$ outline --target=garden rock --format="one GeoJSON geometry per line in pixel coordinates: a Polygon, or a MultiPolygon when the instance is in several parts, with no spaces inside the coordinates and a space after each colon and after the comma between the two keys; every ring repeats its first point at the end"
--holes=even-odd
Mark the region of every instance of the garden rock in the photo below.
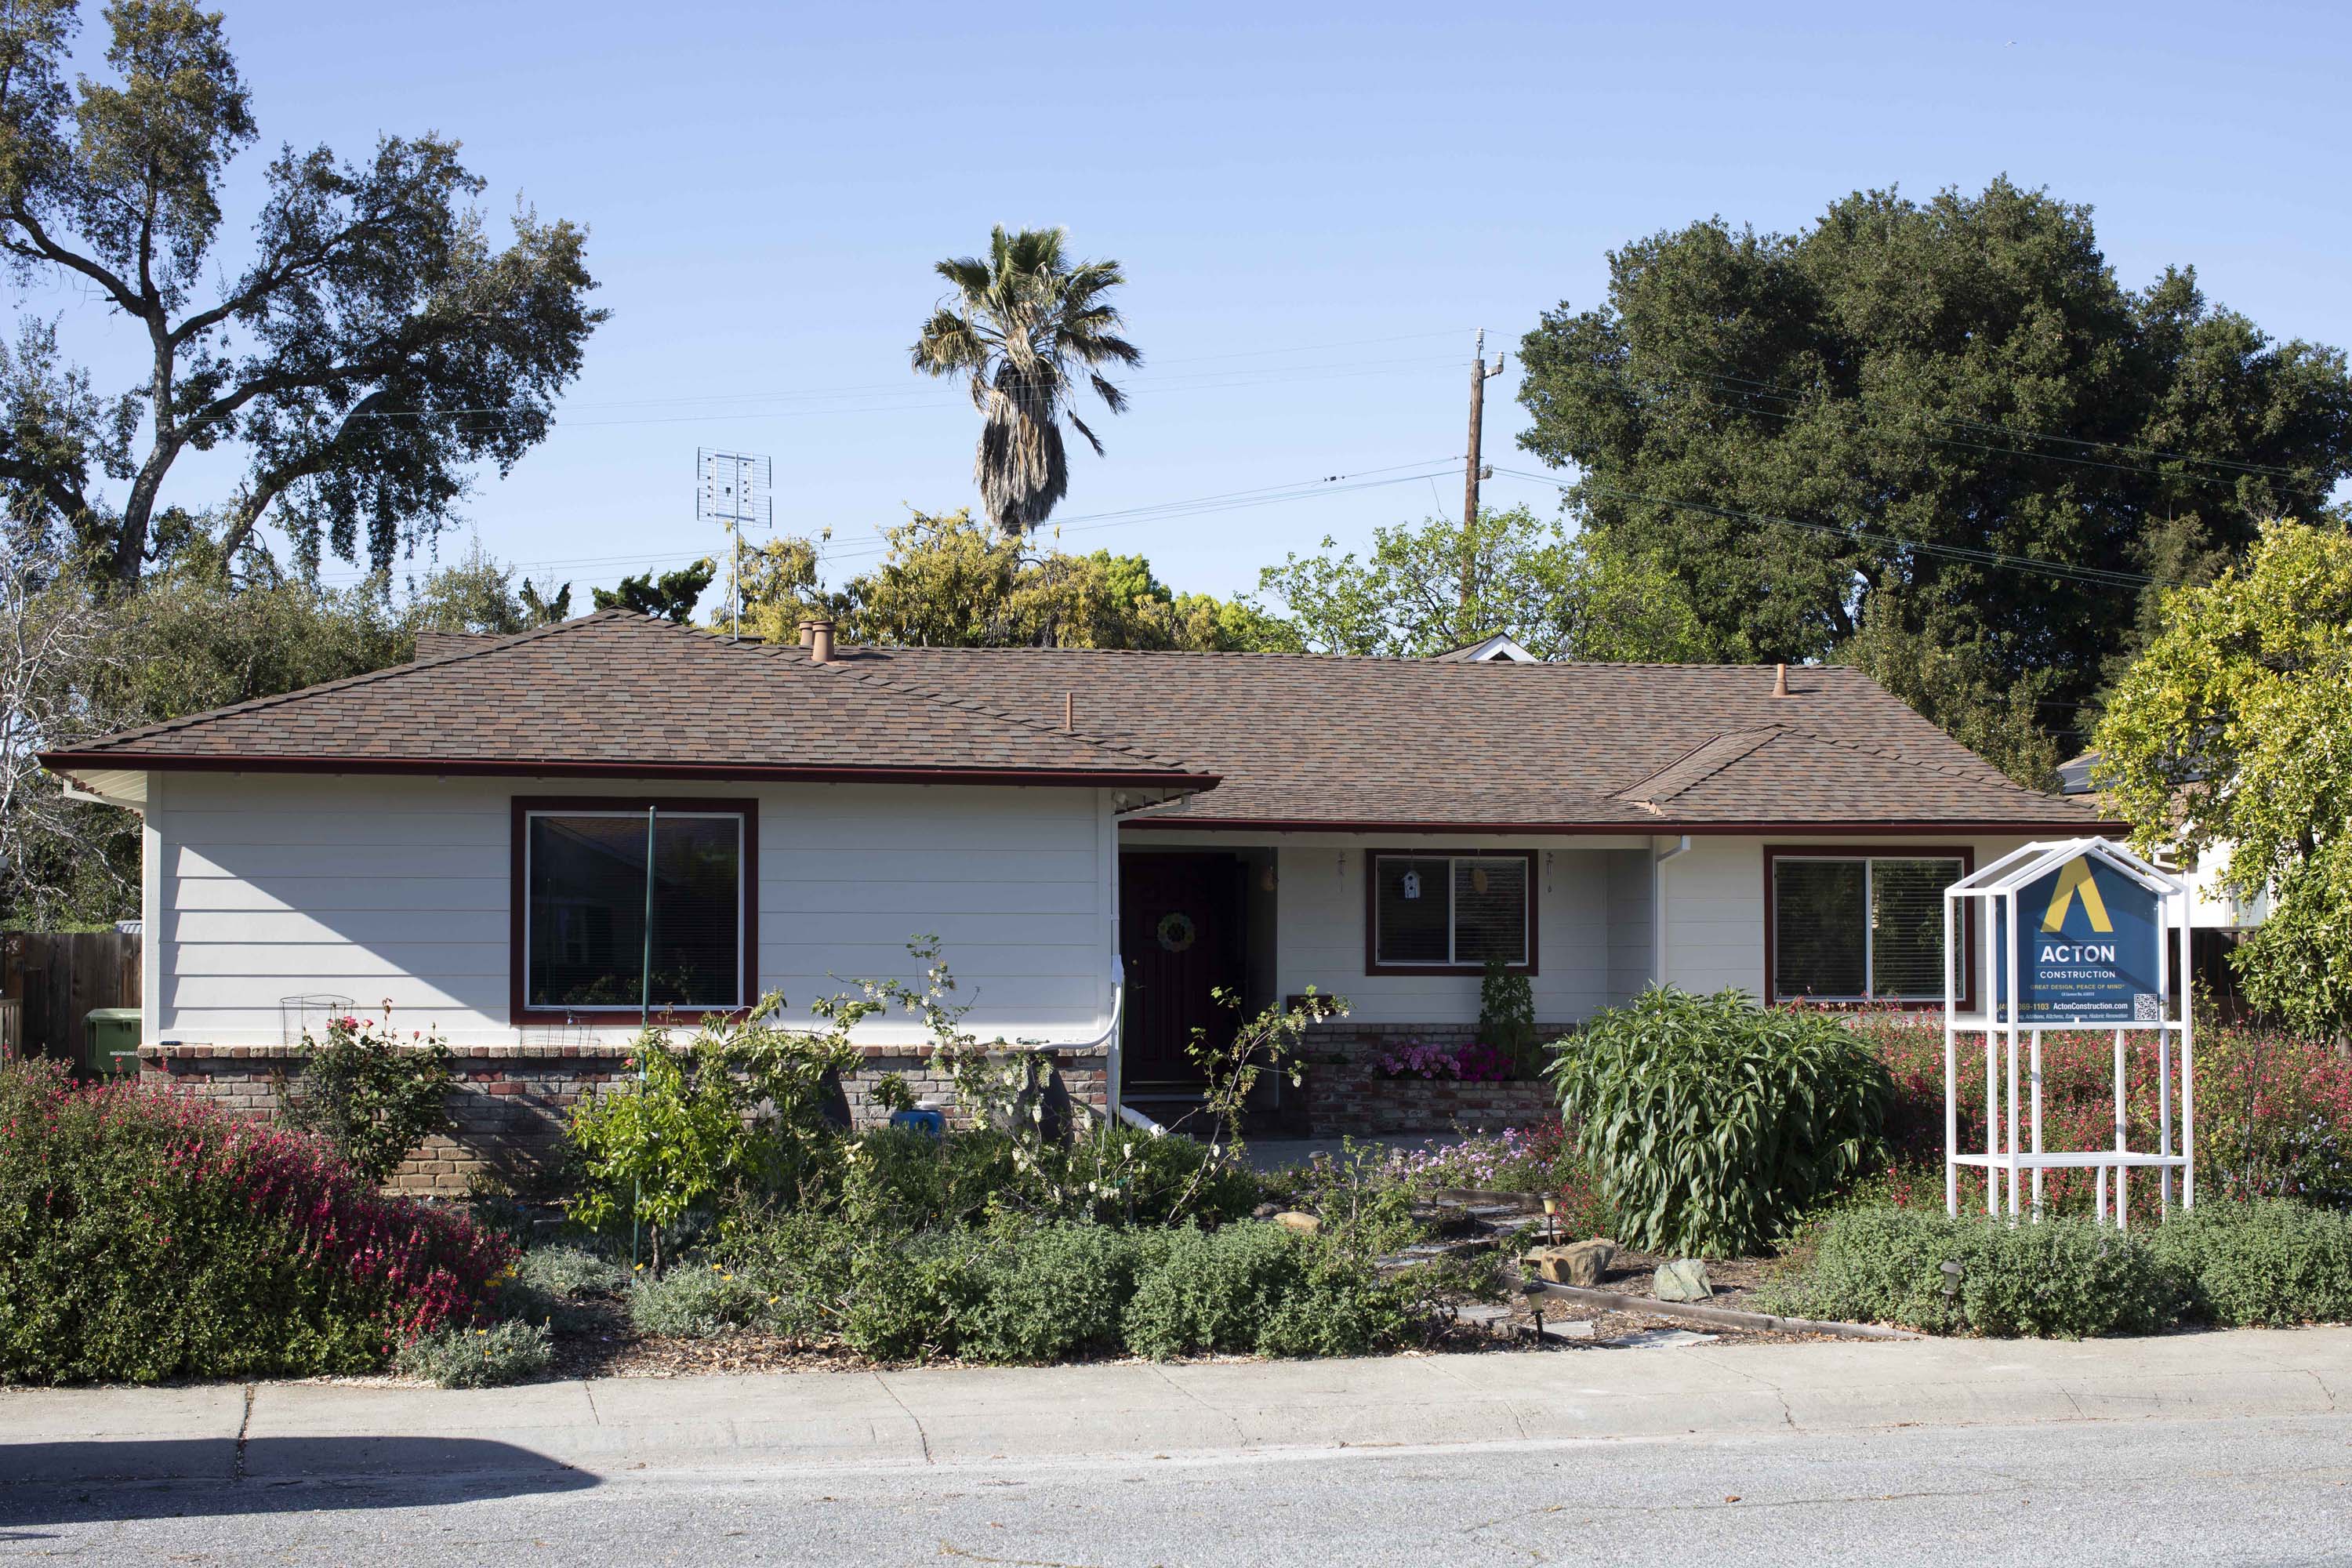
{"type": "Polygon", "coordinates": [[[1711,1280],[1703,1259],[1682,1258],[1661,1264],[1656,1268],[1654,1278],[1654,1295],[1658,1300],[1673,1302],[1691,1302],[1706,1300],[1713,1293],[1711,1280]]]}
{"type": "Polygon", "coordinates": [[[1274,1215],[1273,1223],[1293,1232],[1304,1235],[1315,1235],[1320,1231],[1320,1221],[1317,1216],[1297,1211],[1286,1211],[1274,1215]]]}
{"type": "Polygon", "coordinates": [[[1536,1268],[1542,1279],[1549,1282],[1591,1288],[1599,1285],[1617,1249],[1615,1242],[1598,1238],[1570,1245],[1539,1247],[1527,1254],[1523,1261],[1536,1268]]]}

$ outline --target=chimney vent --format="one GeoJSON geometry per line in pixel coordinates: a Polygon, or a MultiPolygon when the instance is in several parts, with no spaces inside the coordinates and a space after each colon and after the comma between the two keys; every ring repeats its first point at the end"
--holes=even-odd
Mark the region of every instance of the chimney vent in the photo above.
{"type": "Polygon", "coordinates": [[[811,619],[803,619],[798,623],[797,631],[798,647],[806,647],[812,645],[814,626],[817,623],[811,619]]]}
{"type": "Polygon", "coordinates": [[[834,660],[834,622],[826,618],[817,618],[802,623],[801,629],[803,640],[809,648],[812,663],[828,664],[834,660]]]}
{"type": "Polygon", "coordinates": [[[1776,666],[1775,684],[1772,695],[1776,698],[1785,698],[1790,695],[1788,684],[1788,666],[1784,663],[1780,663],[1776,666]]]}
{"type": "Polygon", "coordinates": [[[1065,732],[1075,732],[1075,695],[1074,690],[1066,689],[1065,700],[1065,710],[1061,727],[1065,732]]]}

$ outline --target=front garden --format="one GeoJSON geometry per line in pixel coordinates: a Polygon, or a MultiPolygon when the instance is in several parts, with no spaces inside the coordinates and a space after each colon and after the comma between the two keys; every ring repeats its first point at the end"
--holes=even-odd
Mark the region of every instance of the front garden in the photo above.
{"type": "MultiPolygon", "coordinates": [[[[1154,1135],[1068,1104],[1033,1065],[966,1035],[944,970],[927,949],[927,989],[877,984],[821,1005],[807,1028],[761,1021],[647,1034],[627,1078],[574,1112],[565,1175],[544,1193],[482,1189],[463,1207],[383,1195],[376,1182],[431,1126],[446,1084],[430,1052],[357,1020],[338,1021],[283,1095],[286,1127],[246,1125],[169,1091],[76,1087],[47,1063],[0,1067],[0,1381],[54,1383],[398,1372],[456,1386],[561,1373],[946,1360],[1027,1364],[1090,1357],[1307,1356],[1550,1343],[1530,1319],[1577,1313],[1588,1343],[1659,1326],[1643,1313],[1657,1266],[1706,1259],[1716,1304],[1943,1332],[2074,1335],[2352,1319],[2352,1066],[2333,1046],[2242,1029],[2200,1040],[2199,1208],[2125,1234],[2090,1223],[2085,1179],[2054,1175],[2039,1224],[1943,1215],[1941,1030],[1918,1016],[1755,1009],[1738,997],[1652,993],[1544,1053],[1563,1115],[1412,1154],[1361,1145],[1290,1170],[1255,1173],[1240,1156],[1241,1111],[1262,1074],[1295,1071],[1317,1002],[1241,1022],[1231,1047],[1202,1054],[1210,1089],[1204,1136],[1154,1135]],[[924,1022],[933,1069],[957,1089],[954,1124],[847,1129],[835,1093],[855,1025],[886,1009],[924,1022]],[[1522,1293],[1514,1265],[1540,1242],[1611,1241],[1579,1280],[1641,1300],[1580,1306],[1522,1293]]],[[[2106,1038],[2055,1037],[2044,1045],[2053,1141],[2113,1138],[2106,1038]]],[[[1982,1107],[1981,1058],[1964,1068],[1960,1103],[1982,1107]]]]}

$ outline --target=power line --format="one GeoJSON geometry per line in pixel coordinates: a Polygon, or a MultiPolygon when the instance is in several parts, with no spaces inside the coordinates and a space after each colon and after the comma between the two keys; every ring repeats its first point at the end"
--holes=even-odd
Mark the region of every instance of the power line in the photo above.
{"type": "MultiPolygon", "coordinates": [[[[1585,481],[1580,489],[1621,500],[1712,516],[1723,520],[1795,529],[1843,541],[1879,543],[1895,549],[1998,568],[2021,571],[2095,585],[2138,588],[2155,584],[2158,580],[2147,574],[1948,544],[1907,540],[1865,529],[1805,521],[1758,512],[1655,496],[1585,481]]],[[[1564,486],[1562,477],[1496,467],[1494,473],[1526,480],[1564,486]]]]}
{"type": "MultiPolygon", "coordinates": [[[[1091,531],[1175,517],[1204,515],[1417,482],[1434,477],[1460,460],[1456,456],[1318,478],[1071,517],[1053,526],[1055,532],[1091,531]]],[[[593,558],[562,558],[503,563],[516,572],[621,565],[655,565],[699,560],[709,552],[648,552],[593,558]]],[[[820,552],[821,563],[885,554],[890,546],[879,542],[820,552]]],[[[323,574],[318,580],[324,585],[346,585],[367,581],[373,573],[323,574]]]]}

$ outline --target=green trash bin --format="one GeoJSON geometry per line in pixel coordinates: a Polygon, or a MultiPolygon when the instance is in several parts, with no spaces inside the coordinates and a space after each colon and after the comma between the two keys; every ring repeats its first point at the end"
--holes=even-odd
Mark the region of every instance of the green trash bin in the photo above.
{"type": "Polygon", "coordinates": [[[141,1043],[142,1010],[137,1007],[100,1007],[85,1014],[83,1068],[96,1077],[135,1076],[139,1070],[138,1049],[141,1043]]]}

